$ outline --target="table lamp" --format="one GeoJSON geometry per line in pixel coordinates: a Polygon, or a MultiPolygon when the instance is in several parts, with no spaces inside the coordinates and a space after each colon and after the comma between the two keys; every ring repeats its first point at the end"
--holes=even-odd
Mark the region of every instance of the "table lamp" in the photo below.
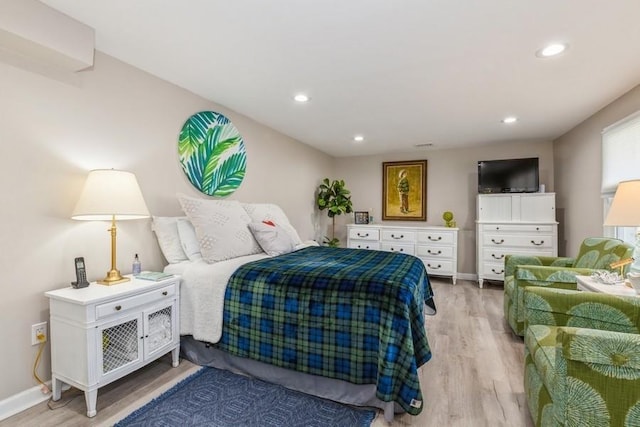
{"type": "Polygon", "coordinates": [[[90,171],[79,199],[72,214],[72,219],[79,220],[111,220],[111,226],[109,230],[111,234],[111,269],[105,278],[96,282],[105,285],[113,285],[131,280],[122,276],[116,267],[116,220],[126,220],[146,218],[150,216],[135,175],[130,172],[108,169],[90,171]]]}
{"type": "MultiPolygon", "coordinates": [[[[605,226],[636,227],[640,227],[640,180],[621,181],[617,187],[612,203],[604,223],[605,226]]],[[[635,261],[630,268],[635,272],[640,271],[640,249],[639,245],[640,241],[640,237],[637,233],[634,254],[635,261]]]]}

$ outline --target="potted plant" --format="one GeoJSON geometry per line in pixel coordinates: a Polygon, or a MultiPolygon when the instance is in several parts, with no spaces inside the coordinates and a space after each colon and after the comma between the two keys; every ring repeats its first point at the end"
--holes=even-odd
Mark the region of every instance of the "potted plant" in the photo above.
{"type": "Polygon", "coordinates": [[[318,194],[316,200],[319,210],[323,210],[327,209],[327,214],[332,220],[332,230],[331,239],[325,236],[324,244],[333,247],[339,247],[339,240],[335,236],[335,216],[352,212],[352,204],[350,192],[345,186],[344,180],[335,180],[332,182],[326,177],[322,182],[318,189],[318,194]]]}

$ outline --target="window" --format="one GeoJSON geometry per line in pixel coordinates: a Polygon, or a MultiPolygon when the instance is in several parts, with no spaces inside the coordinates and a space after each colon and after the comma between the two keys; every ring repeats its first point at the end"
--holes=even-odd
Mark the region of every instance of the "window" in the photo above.
{"type": "MultiPolygon", "coordinates": [[[[619,181],[627,180],[640,178],[640,130],[640,111],[639,111],[605,128],[602,133],[602,191],[604,214],[605,219],[619,181]]],[[[618,238],[635,245],[638,228],[634,227],[604,227],[604,235],[618,238]]]]}

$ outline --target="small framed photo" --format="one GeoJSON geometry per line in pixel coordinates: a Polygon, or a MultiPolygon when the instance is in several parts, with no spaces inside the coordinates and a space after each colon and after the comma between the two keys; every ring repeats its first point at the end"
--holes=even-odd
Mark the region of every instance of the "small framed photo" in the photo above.
{"type": "Polygon", "coordinates": [[[354,214],[354,220],[355,224],[369,224],[369,212],[365,211],[355,211],[354,214]]]}

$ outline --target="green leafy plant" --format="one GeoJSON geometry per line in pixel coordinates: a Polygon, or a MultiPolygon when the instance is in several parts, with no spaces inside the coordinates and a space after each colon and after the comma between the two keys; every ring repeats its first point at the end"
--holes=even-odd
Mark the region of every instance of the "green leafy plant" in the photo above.
{"type": "Polygon", "coordinates": [[[449,211],[445,211],[442,216],[442,217],[445,222],[445,226],[448,227],[455,227],[456,223],[455,225],[454,217],[453,213],[449,211]]]}
{"type": "Polygon", "coordinates": [[[335,180],[332,182],[326,177],[319,186],[316,203],[320,211],[327,209],[327,214],[332,220],[332,234],[330,239],[325,236],[324,243],[329,246],[334,247],[339,247],[339,240],[335,236],[335,216],[353,212],[350,191],[346,189],[344,180],[335,180]]]}

